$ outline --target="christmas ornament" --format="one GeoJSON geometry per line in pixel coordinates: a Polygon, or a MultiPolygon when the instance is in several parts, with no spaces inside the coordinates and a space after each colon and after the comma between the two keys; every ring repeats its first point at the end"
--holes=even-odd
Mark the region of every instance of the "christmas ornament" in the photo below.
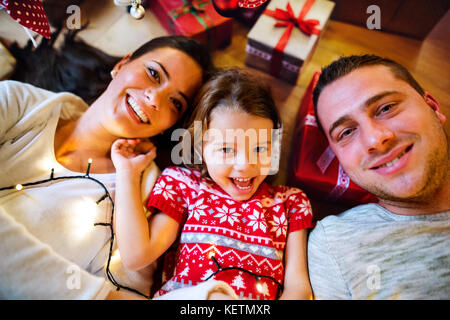
{"type": "Polygon", "coordinates": [[[265,3],[268,0],[212,0],[214,7],[219,14],[225,17],[231,17],[235,18],[241,14],[243,10],[248,9],[253,9],[258,7],[265,3]]]}
{"type": "Polygon", "coordinates": [[[143,18],[145,14],[145,10],[143,6],[141,4],[141,0],[133,0],[132,3],[132,5],[130,9],[130,15],[134,18],[138,20],[143,18]]]}

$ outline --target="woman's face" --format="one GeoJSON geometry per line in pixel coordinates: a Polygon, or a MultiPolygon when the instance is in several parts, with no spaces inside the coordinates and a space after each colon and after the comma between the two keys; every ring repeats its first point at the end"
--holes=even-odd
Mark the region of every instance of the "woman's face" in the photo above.
{"type": "Polygon", "coordinates": [[[152,137],[158,134],[174,125],[186,110],[192,98],[202,82],[202,71],[199,65],[189,56],[183,52],[169,47],[155,49],[131,61],[124,59],[115,66],[116,73],[108,87],[100,98],[101,103],[105,117],[104,126],[110,133],[119,137],[134,138],[152,137]]]}

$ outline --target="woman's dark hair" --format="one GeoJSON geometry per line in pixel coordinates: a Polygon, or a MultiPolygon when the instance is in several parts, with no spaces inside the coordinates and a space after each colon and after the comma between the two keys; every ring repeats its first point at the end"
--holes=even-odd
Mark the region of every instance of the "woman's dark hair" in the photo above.
{"type": "MultiPolygon", "coordinates": [[[[86,103],[90,104],[102,94],[111,80],[110,72],[122,58],[109,55],[100,50],[89,45],[76,37],[77,33],[87,27],[85,26],[78,30],[68,30],[64,36],[64,40],[59,49],[55,48],[55,41],[62,29],[59,29],[53,33],[51,39],[43,39],[37,48],[33,47],[30,40],[24,48],[19,47],[16,42],[11,45],[10,50],[17,61],[17,66],[10,79],[32,84],[45,89],[56,92],[61,92],[65,91],[73,93],[82,98],[86,103]]],[[[208,49],[196,41],[183,36],[167,36],[153,39],[144,44],[131,55],[130,60],[135,59],[150,51],[164,47],[170,47],[184,52],[197,62],[203,72],[203,82],[215,71],[208,49]]]]}
{"type": "Polygon", "coordinates": [[[320,94],[327,85],[357,69],[362,67],[378,65],[383,65],[389,68],[394,76],[395,77],[406,82],[422,96],[425,94],[424,90],[405,67],[394,61],[386,58],[378,57],[380,56],[365,54],[367,55],[354,55],[340,58],[324,68],[323,68],[313,93],[313,101],[315,114],[318,126],[323,132],[323,129],[320,123],[317,112],[317,105],[320,94]]]}
{"type": "MultiPolygon", "coordinates": [[[[24,48],[20,48],[15,42],[9,49],[18,62],[11,79],[32,84],[39,87],[55,92],[70,92],[80,97],[88,104],[94,102],[106,89],[111,79],[111,71],[122,58],[109,55],[100,50],[89,45],[76,37],[77,33],[88,26],[84,25],[80,30],[68,31],[64,36],[64,40],[59,48],[55,48],[55,41],[61,31],[61,27],[53,33],[51,39],[43,39],[37,48],[33,47],[30,40],[24,48]]],[[[216,71],[212,61],[210,53],[206,46],[192,39],[182,36],[165,36],[152,39],[141,46],[130,56],[130,61],[159,48],[168,47],[182,51],[196,61],[202,70],[203,83],[216,71]]],[[[183,125],[190,113],[186,112],[172,128],[157,136],[152,138],[153,142],[158,146],[157,164],[162,168],[173,164],[170,157],[170,151],[174,144],[171,140],[171,134],[174,129],[183,125]]]]}
{"type": "Polygon", "coordinates": [[[30,40],[24,48],[20,48],[17,43],[13,43],[10,47],[10,51],[17,61],[17,64],[14,72],[10,79],[32,84],[32,85],[55,92],[70,92],[82,98],[86,103],[90,104],[105,90],[111,79],[110,71],[121,58],[109,55],[87,44],[81,40],[75,38],[76,34],[83,29],[73,31],[69,31],[64,35],[64,39],[59,49],[55,49],[55,41],[62,29],[59,29],[53,33],[51,39],[42,38],[41,42],[37,48],[34,48],[30,40]]]}
{"type": "Polygon", "coordinates": [[[161,37],[155,38],[147,42],[137,49],[130,57],[130,61],[131,61],[147,53],[159,48],[168,47],[182,51],[192,58],[201,67],[203,74],[203,81],[206,81],[216,70],[213,64],[209,51],[207,47],[194,40],[184,36],[165,36],[161,37]]]}
{"type": "MultiPolygon", "coordinates": [[[[197,95],[194,103],[195,107],[194,112],[189,120],[187,133],[192,138],[196,132],[194,129],[195,121],[201,121],[202,125],[202,132],[208,129],[211,119],[211,115],[214,109],[221,107],[242,111],[248,114],[272,120],[275,129],[280,129],[282,126],[281,118],[270,91],[270,87],[265,84],[255,77],[239,68],[228,68],[218,72],[202,87],[197,95]]],[[[191,159],[185,165],[189,167],[197,169],[204,175],[206,175],[206,167],[204,163],[197,165],[195,158],[201,150],[195,150],[202,146],[193,145],[196,141],[201,140],[193,138],[191,141],[191,159]]]]}

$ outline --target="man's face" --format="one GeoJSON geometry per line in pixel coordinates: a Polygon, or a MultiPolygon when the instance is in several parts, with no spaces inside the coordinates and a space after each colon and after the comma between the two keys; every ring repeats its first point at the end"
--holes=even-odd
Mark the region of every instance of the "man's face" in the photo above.
{"type": "Polygon", "coordinates": [[[395,77],[388,67],[380,65],[360,68],[340,78],[324,88],[318,100],[318,116],[332,148],[346,172],[355,183],[382,199],[394,201],[405,201],[426,199],[441,186],[446,178],[449,161],[448,142],[442,125],[445,121],[445,116],[441,113],[439,105],[429,94],[425,94],[425,99],[406,82],[395,77]]]}

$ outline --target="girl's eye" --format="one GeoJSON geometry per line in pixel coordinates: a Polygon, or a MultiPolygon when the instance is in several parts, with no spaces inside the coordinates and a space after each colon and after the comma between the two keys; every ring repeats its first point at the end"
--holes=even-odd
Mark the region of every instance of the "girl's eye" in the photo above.
{"type": "Polygon", "coordinates": [[[233,148],[227,147],[225,147],[221,149],[222,153],[229,154],[233,152],[233,148]]]}
{"type": "Polygon", "coordinates": [[[153,77],[159,84],[160,82],[160,76],[158,71],[150,67],[147,67],[148,72],[152,78],[153,77]]]}
{"type": "Polygon", "coordinates": [[[255,148],[255,152],[263,152],[267,151],[267,147],[263,146],[259,146],[255,148]]]}

